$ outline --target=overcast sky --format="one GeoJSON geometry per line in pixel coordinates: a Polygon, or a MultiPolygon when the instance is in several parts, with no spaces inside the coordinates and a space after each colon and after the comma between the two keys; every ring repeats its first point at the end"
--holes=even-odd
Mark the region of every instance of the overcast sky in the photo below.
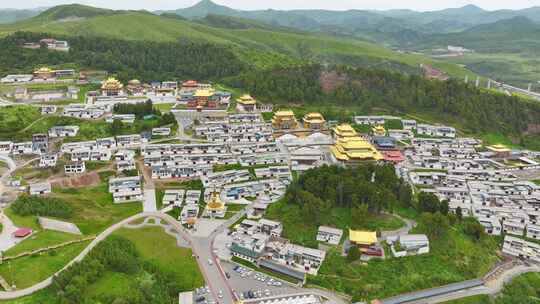
{"type": "MultiPolygon", "coordinates": [[[[337,10],[356,9],[387,9],[406,8],[423,11],[440,9],[452,7],[460,7],[469,4],[474,4],[488,10],[493,10],[506,8],[511,9],[519,9],[534,6],[540,6],[540,0],[428,0],[215,0],[215,2],[232,8],[249,10],[270,8],[277,9],[316,8],[337,10]]],[[[7,0],[0,0],[0,7],[5,8],[24,8],[47,7],[54,6],[59,4],[78,3],[101,7],[116,9],[145,9],[150,10],[173,9],[181,8],[190,6],[198,2],[198,0],[19,0],[15,1],[7,0]]]]}

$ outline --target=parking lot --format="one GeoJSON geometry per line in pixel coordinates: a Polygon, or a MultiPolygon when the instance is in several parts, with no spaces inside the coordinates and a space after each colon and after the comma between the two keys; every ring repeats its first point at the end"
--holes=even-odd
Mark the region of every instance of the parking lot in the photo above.
{"type": "Polygon", "coordinates": [[[228,275],[231,288],[237,292],[241,299],[252,297],[253,298],[259,298],[295,293],[299,292],[299,288],[291,285],[287,282],[273,278],[265,274],[260,273],[243,266],[239,266],[235,264],[224,262],[221,263],[224,270],[228,275]]]}
{"type": "Polygon", "coordinates": [[[217,302],[213,297],[211,294],[208,286],[203,286],[205,287],[196,288],[193,293],[193,302],[199,304],[216,304],[217,302]]]}

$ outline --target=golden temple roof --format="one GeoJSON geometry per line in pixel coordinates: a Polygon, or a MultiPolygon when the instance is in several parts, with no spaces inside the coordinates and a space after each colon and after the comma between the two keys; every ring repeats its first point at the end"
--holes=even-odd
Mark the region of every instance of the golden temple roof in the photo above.
{"type": "Polygon", "coordinates": [[[331,151],[335,158],[341,161],[360,160],[382,160],[384,157],[379,151],[374,148],[372,144],[360,137],[356,136],[357,137],[345,137],[338,139],[335,145],[331,147],[331,151]]]}
{"type": "Polygon", "coordinates": [[[103,81],[101,89],[104,90],[119,90],[123,88],[123,84],[119,81],[113,77],[111,77],[104,81],[103,81]]]}
{"type": "Polygon", "coordinates": [[[214,191],[211,196],[210,200],[207,204],[206,208],[207,210],[216,211],[221,211],[225,209],[225,205],[221,200],[219,196],[219,192],[218,191],[214,191]]]}
{"type": "Polygon", "coordinates": [[[355,129],[349,124],[342,124],[333,128],[333,131],[336,136],[341,137],[353,137],[357,136],[357,133],[355,129]]]}
{"type": "Polygon", "coordinates": [[[42,67],[38,69],[33,73],[52,73],[53,71],[53,70],[47,67],[42,67]]]}
{"type": "Polygon", "coordinates": [[[386,134],[386,130],[383,125],[379,125],[372,127],[372,129],[373,133],[378,135],[382,135],[386,134]]]}
{"type": "Polygon", "coordinates": [[[362,245],[371,245],[377,242],[377,236],[376,232],[364,231],[358,231],[349,229],[349,240],[354,243],[362,245]]]}
{"type": "Polygon", "coordinates": [[[252,105],[256,104],[256,100],[251,96],[248,94],[246,94],[240,97],[241,98],[236,99],[237,102],[244,105],[252,105]]]}
{"type": "Polygon", "coordinates": [[[493,152],[509,152],[512,150],[510,149],[504,145],[500,144],[494,144],[496,145],[488,146],[487,149],[493,152]]]}
{"type": "Polygon", "coordinates": [[[280,110],[275,112],[274,115],[275,118],[283,118],[294,117],[294,112],[291,110],[280,110]]]}
{"type": "Polygon", "coordinates": [[[313,123],[324,123],[325,121],[325,119],[323,115],[319,113],[313,112],[309,113],[308,113],[303,117],[304,122],[313,123]]]}
{"type": "Polygon", "coordinates": [[[199,89],[201,90],[196,90],[194,94],[195,97],[210,97],[214,95],[215,93],[213,89],[199,89]]]}

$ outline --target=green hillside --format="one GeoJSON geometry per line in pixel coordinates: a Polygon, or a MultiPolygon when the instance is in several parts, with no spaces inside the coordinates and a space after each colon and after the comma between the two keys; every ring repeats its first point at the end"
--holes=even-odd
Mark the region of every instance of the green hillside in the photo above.
{"type": "Polygon", "coordinates": [[[478,52],[489,53],[525,53],[538,54],[540,51],[540,24],[533,21],[525,17],[513,17],[515,18],[501,20],[493,23],[479,25],[458,33],[439,35],[433,35],[422,39],[419,46],[434,47],[445,47],[448,45],[461,45],[478,52]]]}
{"type": "MultiPolygon", "coordinates": [[[[510,19],[500,20],[494,23],[479,25],[458,33],[442,34],[421,38],[414,47],[429,53],[431,49],[444,48],[448,45],[458,45],[474,50],[474,53],[468,53],[463,56],[451,57],[444,59],[448,62],[465,65],[469,69],[479,74],[526,88],[529,83],[536,83],[540,77],[540,62],[537,56],[540,52],[540,24],[525,17],[515,17],[510,19]]],[[[538,86],[533,88],[538,92],[538,86]]]]}
{"type": "MultiPolygon", "coordinates": [[[[314,33],[321,33],[341,37],[351,37],[401,49],[431,53],[434,49],[445,48],[449,45],[465,46],[476,51],[475,57],[467,56],[463,58],[437,58],[450,63],[464,65],[470,70],[476,73],[520,86],[533,82],[537,82],[540,69],[537,58],[540,51],[540,34],[537,29],[540,23],[540,7],[534,7],[518,10],[504,10],[488,11],[474,5],[445,9],[437,11],[419,12],[405,9],[382,11],[356,10],[335,11],[315,9],[293,10],[260,10],[250,11],[238,10],[218,5],[209,0],[205,0],[193,6],[168,12],[190,19],[204,18],[207,14],[215,14],[244,18],[314,33]],[[504,61],[509,56],[512,60],[504,61]]],[[[352,62],[365,61],[348,55],[344,61],[352,62]]]]}
{"type": "Polygon", "coordinates": [[[472,73],[454,64],[437,61],[420,55],[402,54],[369,42],[353,39],[333,37],[329,35],[301,33],[287,30],[282,28],[276,29],[269,26],[245,22],[240,18],[224,22],[225,18],[220,18],[218,27],[209,26],[204,24],[154,15],[146,12],[113,12],[106,10],[94,9],[78,6],[63,6],[51,9],[36,17],[24,21],[0,26],[0,35],[7,35],[16,31],[46,32],[53,35],[70,36],[100,36],[117,39],[142,41],[171,42],[182,40],[209,42],[231,46],[248,62],[261,66],[299,61],[313,61],[364,66],[390,67],[409,72],[417,70],[420,63],[431,64],[454,76],[462,77],[466,74],[472,75],[472,73]],[[233,26],[225,27],[225,22],[233,26]],[[80,18],[69,18],[77,15],[80,18]]]}

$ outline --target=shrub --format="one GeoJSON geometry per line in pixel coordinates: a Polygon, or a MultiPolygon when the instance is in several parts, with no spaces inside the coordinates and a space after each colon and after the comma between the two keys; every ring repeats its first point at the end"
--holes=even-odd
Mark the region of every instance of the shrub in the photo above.
{"type": "Polygon", "coordinates": [[[66,202],[62,200],[54,198],[50,198],[24,195],[20,197],[12,204],[11,208],[15,214],[23,216],[35,215],[42,216],[49,216],[63,218],[70,218],[73,212],[72,207],[66,202]]]}

